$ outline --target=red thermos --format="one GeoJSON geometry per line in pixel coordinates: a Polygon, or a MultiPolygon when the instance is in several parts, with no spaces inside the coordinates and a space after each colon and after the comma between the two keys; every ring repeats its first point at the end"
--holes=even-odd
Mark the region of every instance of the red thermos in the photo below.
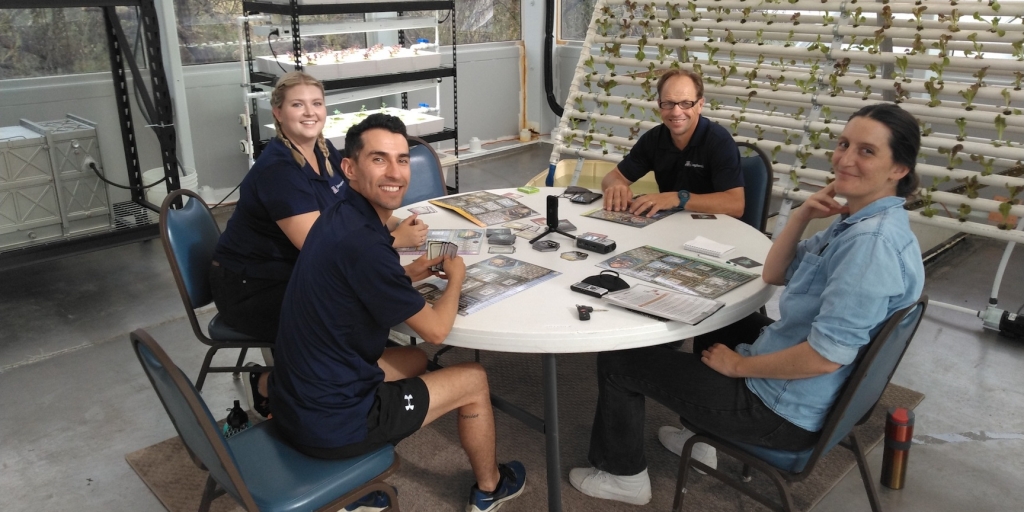
{"type": "Polygon", "coordinates": [[[904,488],[910,446],[913,436],[914,418],[914,412],[904,408],[893,408],[888,411],[886,421],[884,447],[881,477],[881,484],[889,488],[897,490],[904,488]]]}

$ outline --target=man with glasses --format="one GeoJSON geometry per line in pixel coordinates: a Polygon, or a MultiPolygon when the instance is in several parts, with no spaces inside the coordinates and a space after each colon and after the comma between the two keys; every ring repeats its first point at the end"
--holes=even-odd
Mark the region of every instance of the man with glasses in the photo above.
{"type": "Polygon", "coordinates": [[[726,214],[738,218],[744,213],[744,195],[739,152],[734,140],[725,128],[700,115],[704,103],[702,79],[698,73],[673,68],[662,75],[657,84],[659,109],[663,123],[644,134],[621,162],[603,178],[604,208],[611,211],[628,211],[637,215],[653,216],[659,211],[679,208],[701,213],[726,214]],[[644,195],[634,198],[628,186],[653,170],[661,193],[644,195]]]}

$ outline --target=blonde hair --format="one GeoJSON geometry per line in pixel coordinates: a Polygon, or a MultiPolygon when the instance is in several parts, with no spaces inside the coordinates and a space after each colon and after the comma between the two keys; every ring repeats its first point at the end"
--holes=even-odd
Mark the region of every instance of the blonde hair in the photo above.
{"type": "MultiPolygon", "coordinates": [[[[280,77],[271,94],[270,103],[273,108],[280,109],[283,105],[287,91],[293,87],[300,85],[308,85],[317,87],[323,95],[324,91],[323,83],[310,75],[301,71],[292,71],[280,77]]],[[[286,136],[278,119],[274,115],[274,124],[278,138],[290,149],[294,159],[303,167],[306,163],[306,159],[286,136]]],[[[328,176],[334,177],[334,170],[329,160],[329,152],[322,132],[318,134],[316,143],[324,157],[325,165],[328,176]]]]}

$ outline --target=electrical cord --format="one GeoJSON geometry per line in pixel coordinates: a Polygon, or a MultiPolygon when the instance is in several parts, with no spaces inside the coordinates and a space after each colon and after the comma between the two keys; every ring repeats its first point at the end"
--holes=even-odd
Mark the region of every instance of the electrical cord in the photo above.
{"type": "Polygon", "coordinates": [[[88,165],[90,167],[100,180],[109,185],[118,188],[126,190],[143,190],[151,188],[168,180],[166,176],[152,184],[139,186],[127,186],[112,182],[104,177],[99,170],[95,162],[89,162],[88,165]]]}
{"type": "Polygon", "coordinates": [[[450,10],[449,9],[447,16],[443,19],[438,21],[438,25],[440,25],[446,22],[451,16],[452,11],[450,10]]]}
{"type": "Polygon", "coordinates": [[[236,191],[240,188],[241,183],[237,184],[227,195],[226,193],[225,197],[215,204],[209,207],[210,210],[214,210],[213,209],[218,207],[223,203],[236,191]]]}
{"type": "Polygon", "coordinates": [[[285,74],[289,72],[281,63],[278,56],[275,51],[272,45],[272,40],[271,42],[270,36],[274,35],[278,35],[278,41],[279,39],[279,31],[276,29],[269,34],[268,35],[268,46],[273,56],[275,61],[280,68],[285,74]]]}

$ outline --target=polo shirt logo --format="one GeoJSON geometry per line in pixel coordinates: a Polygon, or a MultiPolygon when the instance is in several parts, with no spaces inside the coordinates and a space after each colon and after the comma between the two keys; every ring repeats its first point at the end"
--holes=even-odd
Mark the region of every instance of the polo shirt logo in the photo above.
{"type": "Polygon", "coordinates": [[[689,161],[685,162],[684,167],[704,168],[705,167],[701,164],[693,163],[689,161]]]}
{"type": "Polygon", "coordinates": [[[337,194],[344,185],[345,181],[336,185],[330,187],[333,193],[337,194]]]}
{"type": "Polygon", "coordinates": [[[413,399],[413,395],[405,395],[404,398],[407,402],[407,404],[405,407],[406,410],[412,410],[414,409],[414,405],[412,405],[411,400],[413,399]]]}

